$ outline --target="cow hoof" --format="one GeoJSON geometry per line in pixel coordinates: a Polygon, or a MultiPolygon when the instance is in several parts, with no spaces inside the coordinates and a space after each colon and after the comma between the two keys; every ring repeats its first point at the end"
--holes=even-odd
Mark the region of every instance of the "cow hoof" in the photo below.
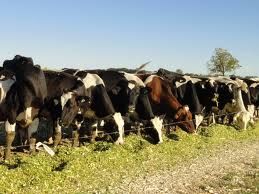
{"type": "Polygon", "coordinates": [[[73,131],[72,134],[72,139],[73,137],[72,143],[72,147],[78,147],[79,145],[79,135],[78,131],[73,131]]]}
{"type": "Polygon", "coordinates": [[[72,143],[72,147],[79,147],[79,141],[73,141],[72,143]]]}
{"type": "Polygon", "coordinates": [[[4,160],[9,160],[11,156],[11,149],[10,148],[6,148],[4,152],[4,160]]]}
{"type": "Polygon", "coordinates": [[[51,137],[49,138],[47,143],[50,145],[54,143],[53,138],[51,137]]]}
{"type": "Polygon", "coordinates": [[[115,142],[115,145],[120,145],[124,144],[124,140],[120,140],[122,139],[118,140],[115,142]]]}
{"type": "Polygon", "coordinates": [[[193,135],[198,135],[197,129],[196,131],[194,131],[193,135]]]}
{"type": "Polygon", "coordinates": [[[36,150],[36,146],[35,148],[36,142],[36,138],[30,138],[30,142],[29,149],[30,154],[35,154],[36,150]]]}
{"type": "Polygon", "coordinates": [[[54,147],[56,147],[60,142],[62,137],[61,133],[56,133],[54,136],[54,147]]]}

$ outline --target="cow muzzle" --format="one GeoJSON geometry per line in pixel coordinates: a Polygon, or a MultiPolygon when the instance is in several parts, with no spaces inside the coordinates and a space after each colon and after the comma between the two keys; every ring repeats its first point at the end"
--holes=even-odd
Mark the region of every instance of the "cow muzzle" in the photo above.
{"type": "Polygon", "coordinates": [[[129,106],[129,111],[130,113],[134,113],[135,111],[135,106],[129,106]]]}

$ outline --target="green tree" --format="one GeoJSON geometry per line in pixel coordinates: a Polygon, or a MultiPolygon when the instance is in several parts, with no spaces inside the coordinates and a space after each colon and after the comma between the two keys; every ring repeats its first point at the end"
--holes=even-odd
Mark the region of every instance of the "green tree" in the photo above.
{"type": "Polygon", "coordinates": [[[233,55],[226,50],[227,49],[220,48],[216,48],[213,55],[210,60],[210,61],[207,62],[209,73],[218,73],[224,76],[226,72],[231,72],[241,67],[239,64],[239,62],[236,58],[232,56],[233,55]]]}

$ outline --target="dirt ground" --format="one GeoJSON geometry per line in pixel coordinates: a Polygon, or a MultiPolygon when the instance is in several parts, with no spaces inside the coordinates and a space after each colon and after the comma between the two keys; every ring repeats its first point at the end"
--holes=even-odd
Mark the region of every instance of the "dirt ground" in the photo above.
{"type": "Polygon", "coordinates": [[[147,176],[143,177],[139,177],[134,180],[123,180],[123,183],[116,188],[116,193],[180,193],[178,194],[202,193],[259,193],[259,140],[251,142],[233,142],[232,144],[224,146],[214,153],[203,157],[198,157],[186,163],[175,166],[173,169],[166,171],[158,171],[147,176]]]}

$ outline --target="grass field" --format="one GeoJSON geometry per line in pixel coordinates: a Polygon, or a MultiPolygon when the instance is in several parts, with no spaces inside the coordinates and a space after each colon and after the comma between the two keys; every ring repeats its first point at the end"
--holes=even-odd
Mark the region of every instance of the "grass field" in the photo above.
{"type": "Polygon", "coordinates": [[[256,124],[254,128],[250,128],[246,131],[238,131],[232,127],[220,125],[217,125],[206,128],[201,128],[198,135],[189,135],[179,130],[168,137],[164,137],[164,143],[155,146],[139,136],[133,135],[126,137],[125,144],[121,146],[117,146],[110,143],[100,142],[75,148],[64,146],[59,146],[56,151],[56,154],[52,157],[44,152],[39,152],[34,156],[30,156],[26,154],[15,154],[10,161],[0,163],[0,193],[67,193],[98,192],[112,192],[113,185],[120,183],[124,179],[129,179],[158,170],[168,169],[175,165],[192,158],[208,154],[223,145],[235,141],[251,141],[259,139],[259,124],[256,124]]]}

